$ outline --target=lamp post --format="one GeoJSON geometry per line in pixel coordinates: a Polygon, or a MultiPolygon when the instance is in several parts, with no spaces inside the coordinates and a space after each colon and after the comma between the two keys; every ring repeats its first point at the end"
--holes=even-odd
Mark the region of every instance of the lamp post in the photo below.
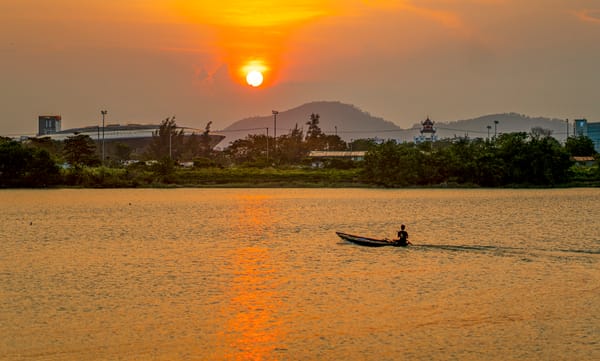
{"type": "Polygon", "coordinates": [[[497,126],[499,122],[498,120],[494,120],[494,140],[497,136],[497,126]]]}
{"type": "Polygon", "coordinates": [[[269,136],[269,129],[267,126],[266,131],[266,155],[267,163],[268,165],[269,157],[269,144],[268,140],[269,136]]]}
{"type": "Polygon", "coordinates": [[[272,110],[272,112],[274,119],[274,147],[276,151],[277,149],[277,137],[276,126],[277,116],[279,112],[275,110],[272,110]]]}
{"type": "Polygon", "coordinates": [[[489,141],[490,135],[491,125],[487,125],[487,137],[489,141]]]}
{"type": "Polygon", "coordinates": [[[102,120],[102,163],[104,166],[105,156],[105,117],[107,113],[107,111],[105,110],[101,110],[102,120]]]}
{"type": "Polygon", "coordinates": [[[566,122],[566,132],[567,130],[566,136],[567,140],[569,137],[569,120],[567,117],[566,122]]]}

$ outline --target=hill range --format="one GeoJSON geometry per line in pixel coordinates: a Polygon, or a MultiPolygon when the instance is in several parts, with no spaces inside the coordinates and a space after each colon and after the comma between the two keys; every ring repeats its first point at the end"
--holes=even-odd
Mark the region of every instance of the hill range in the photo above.
{"type": "MultiPolygon", "coordinates": [[[[425,120],[426,116],[421,120],[416,120],[411,128],[402,128],[390,121],[372,115],[352,105],[334,101],[315,101],[284,111],[280,111],[277,115],[277,136],[287,134],[297,126],[306,132],[308,128],[306,124],[310,119],[311,113],[320,114],[319,125],[325,134],[336,134],[346,141],[365,138],[392,139],[399,141],[413,141],[415,136],[420,135],[421,121],[425,120]]],[[[533,127],[541,127],[552,131],[553,136],[560,140],[565,140],[567,133],[567,125],[564,119],[537,117],[530,117],[522,114],[512,113],[486,115],[471,119],[448,121],[433,119],[437,132],[438,139],[459,137],[484,138],[494,135],[494,130],[497,134],[515,132],[530,132],[533,127]]],[[[273,114],[263,116],[250,117],[235,122],[226,128],[217,132],[227,137],[219,146],[224,147],[236,140],[243,138],[250,134],[266,134],[268,128],[269,135],[273,137],[274,121],[273,114]]]]}

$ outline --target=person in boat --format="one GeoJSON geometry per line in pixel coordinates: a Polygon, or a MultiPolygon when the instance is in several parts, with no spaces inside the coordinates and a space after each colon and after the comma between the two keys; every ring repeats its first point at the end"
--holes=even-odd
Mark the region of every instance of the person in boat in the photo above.
{"type": "Polygon", "coordinates": [[[407,227],[403,224],[402,223],[400,231],[398,231],[398,239],[394,241],[394,245],[396,246],[400,246],[404,247],[412,244],[408,239],[408,232],[404,229],[407,227]]]}

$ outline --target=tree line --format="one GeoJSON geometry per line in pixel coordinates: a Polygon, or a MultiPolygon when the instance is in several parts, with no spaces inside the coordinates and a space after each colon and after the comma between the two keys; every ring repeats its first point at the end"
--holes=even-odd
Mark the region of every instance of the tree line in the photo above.
{"type": "Polygon", "coordinates": [[[552,186],[568,183],[572,174],[572,155],[595,155],[593,144],[588,137],[570,137],[564,146],[551,136],[541,136],[520,132],[504,134],[490,140],[477,139],[471,140],[463,138],[418,144],[410,143],[399,144],[389,141],[374,147],[366,154],[364,165],[365,178],[376,184],[389,187],[417,185],[456,184],[468,184],[489,187],[516,185],[552,186]]]}
{"type": "Polygon", "coordinates": [[[325,159],[322,164],[331,169],[354,169],[363,184],[387,187],[425,186],[451,184],[492,187],[517,185],[552,186],[566,184],[575,180],[600,181],[598,166],[584,170],[573,167],[572,156],[597,156],[592,140],[585,136],[569,137],[563,145],[552,137],[550,131],[535,128],[529,133],[510,133],[487,139],[456,138],[424,143],[399,143],[393,140],[378,142],[372,139],[361,139],[346,143],[339,136],[325,134],[320,127],[320,115],[311,113],[306,132],[297,125],[288,133],[275,138],[264,135],[251,135],[233,142],[223,150],[213,150],[210,143],[210,121],[202,133],[184,137],[183,130],[176,125],[175,117],[165,119],[156,131],[142,158],[156,160],[152,166],[136,165],[143,173],[136,173],[135,169],[120,162],[131,157],[131,148],[116,144],[109,159],[101,160],[102,151],[89,136],[79,134],[68,137],[63,143],[45,138],[33,138],[23,143],[0,137],[0,187],[40,187],[58,185],[104,184],[109,174],[113,174],[111,184],[127,186],[148,183],[154,180],[176,182],[172,176],[177,168],[177,161],[193,161],[195,168],[218,168],[245,167],[282,169],[310,165],[309,152],[316,150],[365,150],[366,154],[363,161],[325,159]],[[123,169],[120,173],[111,173],[106,169],[123,169]],[[122,183],[114,179],[120,176],[129,180],[122,183]]]}

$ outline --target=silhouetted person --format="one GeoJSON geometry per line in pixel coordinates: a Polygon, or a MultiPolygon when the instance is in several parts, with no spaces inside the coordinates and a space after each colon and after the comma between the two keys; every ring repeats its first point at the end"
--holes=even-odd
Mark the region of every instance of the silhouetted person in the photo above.
{"type": "Polygon", "coordinates": [[[404,247],[408,245],[412,245],[413,244],[409,241],[408,240],[408,234],[406,230],[404,229],[406,228],[404,224],[402,224],[401,227],[400,231],[398,231],[398,238],[394,243],[395,246],[399,246],[404,247]]]}

